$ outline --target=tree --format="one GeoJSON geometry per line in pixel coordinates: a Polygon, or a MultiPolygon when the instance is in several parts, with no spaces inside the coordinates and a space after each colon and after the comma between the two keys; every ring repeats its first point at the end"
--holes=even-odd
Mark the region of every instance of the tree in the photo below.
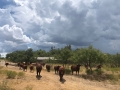
{"type": "Polygon", "coordinates": [[[63,64],[63,67],[65,64],[65,68],[67,63],[68,65],[68,60],[69,60],[72,54],[71,51],[72,53],[71,49],[66,46],[64,48],[58,49],[58,50],[57,54],[55,54],[57,59],[61,60],[63,64]]]}

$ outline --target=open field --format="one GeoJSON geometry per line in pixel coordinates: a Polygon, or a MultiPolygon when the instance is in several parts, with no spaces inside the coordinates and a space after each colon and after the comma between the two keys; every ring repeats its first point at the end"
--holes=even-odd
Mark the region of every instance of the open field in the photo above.
{"type": "MultiPolygon", "coordinates": [[[[12,90],[120,90],[120,85],[118,84],[112,84],[106,81],[94,81],[96,80],[91,81],[86,79],[81,78],[81,76],[71,75],[64,75],[64,81],[62,82],[59,81],[59,76],[54,73],[54,71],[48,72],[46,71],[45,66],[41,72],[41,75],[42,77],[38,79],[37,77],[36,79],[36,74],[35,70],[32,74],[29,70],[29,67],[27,72],[25,72],[25,76],[23,78],[19,79],[15,78],[16,79],[7,79],[7,76],[5,75],[1,75],[0,73],[0,77],[3,77],[1,78],[0,79],[1,84],[3,82],[7,82],[7,85],[12,88],[14,89],[12,90]]],[[[4,70],[12,70],[18,72],[24,72],[21,70],[19,70],[19,68],[14,66],[10,66],[6,67],[5,66],[1,69],[4,70]]]]}

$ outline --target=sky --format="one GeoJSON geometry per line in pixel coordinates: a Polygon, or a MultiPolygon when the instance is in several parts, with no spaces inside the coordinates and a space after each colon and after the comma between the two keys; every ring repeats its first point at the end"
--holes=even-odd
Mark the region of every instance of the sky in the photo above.
{"type": "Polygon", "coordinates": [[[40,50],[40,49],[49,51],[51,47],[51,46],[55,46],[55,48],[61,48],[65,46],[70,44],[71,45],[73,49],[84,47],[89,47],[87,46],[92,45],[93,47],[98,49],[105,53],[112,53],[110,54],[120,53],[120,9],[120,0],[0,0],[0,53],[9,53],[18,50],[28,50],[26,49],[31,48],[34,50],[40,50]]]}

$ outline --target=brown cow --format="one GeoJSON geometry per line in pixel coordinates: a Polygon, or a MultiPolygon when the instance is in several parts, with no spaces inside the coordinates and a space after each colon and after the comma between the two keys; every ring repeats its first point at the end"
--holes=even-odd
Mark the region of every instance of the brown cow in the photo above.
{"type": "Polygon", "coordinates": [[[59,68],[59,73],[60,81],[63,80],[63,76],[65,72],[65,68],[63,66],[59,68]]]}
{"type": "Polygon", "coordinates": [[[88,63],[84,63],[84,65],[86,69],[87,71],[88,69],[88,63]]]}
{"type": "Polygon", "coordinates": [[[41,64],[44,68],[45,64],[44,61],[43,63],[42,61],[41,64]]]}
{"type": "Polygon", "coordinates": [[[18,68],[20,66],[20,62],[18,62],[17,64],[18,68]]]}
{"type": "Polygon", "coordinates": [[[58,73],[59,69],[61,66],[54,66],[55,74],[58,73]]]}
{"type": "Polygon", "coordinates": [[[97,71],[99,69],[101,69],[102,65],[100,64],[96,66],[97,71]]]}
{"type": "Polygon", "coordinates": [[[34,66],[31,64],[29,68],[30,68],[30,72],[34,72],[34,66]]]}
{"type": "Polygon", "coordinates": [[[50,67],[51,69],[50,65],[46,65],[46,69],[49,73],[50,71],[50,67]]]}
{"type": "Polygon", "coordinates": [[[23,71],[27,71],[27,65],[23,65],[23,67],[22,65],[23,71]]]}
{"type": "Polygon", "coordinates": [[[42,65],[41,64],[37,64],[36,67],[37,76],[41,76],[40,75],[42,69],[42,65]]]}
{"type": "Polygon", "coordinates": [[[9,63],[5,63],[6,67],[10,64],[9,63]]]}
{"type": "Polygon", "coordinates": [[[73,76],[73,72],[76,71],[76,75],[77,75],[77,71],[79,75],[80,66],[82,65],[79,64],[77,65],[73,65],[71,66],[72,74],[73,76]]]}
{"type": "Polygon", "coordinates": [[[20,70],[23,69],[23,64],[21,63],[19,63],[19,68],[20,70]]]}

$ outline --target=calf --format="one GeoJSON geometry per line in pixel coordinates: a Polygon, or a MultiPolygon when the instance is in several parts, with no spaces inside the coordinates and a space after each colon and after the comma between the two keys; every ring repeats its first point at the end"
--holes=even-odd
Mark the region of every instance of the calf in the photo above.
{"type": "Polygon", "coordinates": [[[35,66],[31,65],[30,65],[29,69],[30,67],[30,72],[33,72],[34,71],[34,67],[35,66]]]}
{"type": "Polygon", "coordinates": [[[49,73],[50,71],[50,65],[46,65],[46,69],[49,73]]]}

